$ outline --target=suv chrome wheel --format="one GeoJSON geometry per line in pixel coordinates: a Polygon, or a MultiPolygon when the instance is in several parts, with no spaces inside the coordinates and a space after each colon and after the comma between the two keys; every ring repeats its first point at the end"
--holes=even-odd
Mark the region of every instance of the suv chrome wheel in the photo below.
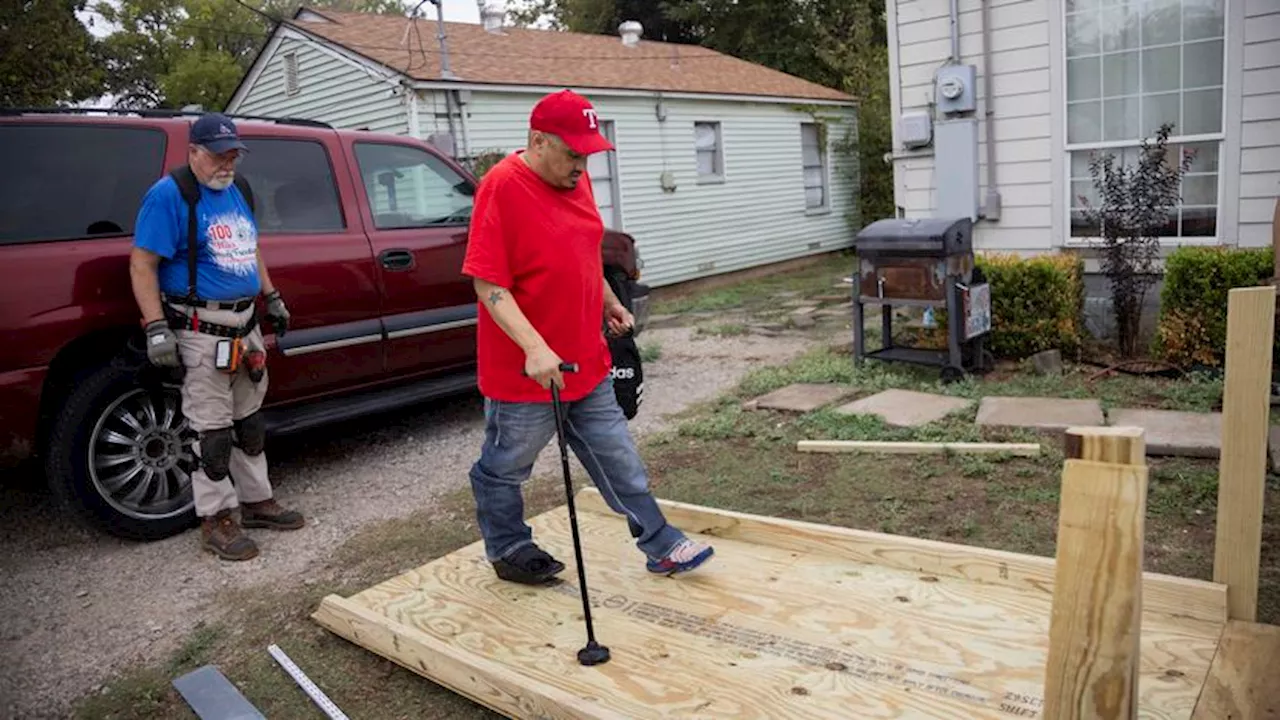
{"type": "Polygon", "coordinates": [[[180,411],[180,395],[168,388],[152,390],[136,388],[121,395],[107,406],[99,416],[91,435],[88,450],[88,472],[93,486],[102,499],[119,513],[140,520],[158,520],[188,513],[193,505],[191,475],[197,465],[193,445],[196,435],[180,411]]]}

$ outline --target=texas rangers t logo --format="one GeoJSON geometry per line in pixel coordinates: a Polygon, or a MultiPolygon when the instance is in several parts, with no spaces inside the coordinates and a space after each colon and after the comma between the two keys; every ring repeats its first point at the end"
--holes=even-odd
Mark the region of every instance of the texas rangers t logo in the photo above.
{"type": "Polygon", "coordinates": [[[583,115],[588,119],[589,127],[591,129],[597,129],[597,114],[595,110],[591,108],[586,108],[582,110],[583,115]]]}

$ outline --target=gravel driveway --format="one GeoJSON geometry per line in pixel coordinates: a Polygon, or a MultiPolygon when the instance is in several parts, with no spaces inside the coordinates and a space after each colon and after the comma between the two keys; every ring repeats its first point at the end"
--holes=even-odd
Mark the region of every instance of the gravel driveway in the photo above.
{"type": "MultiPolygon", "coordinates": [[[[278,498],[306,513],[312,525],[296,534],[255,533],[263,551],[257,560],[242,564],[221,562],[197,548],[197,531],[152,544],[133,544],[83,531],[59,517],[37,487],[6,484],[0,509],[0,618],[0,655],[0,704],[22,717],[65,717],[69,703],[93,690],[131,662],[166,657],[198,621],[216,618],[215,594],[222,589],[298,583],[348,537],[366,526],[431,507],[441,494],[462,486],[480,445],[482,430],[479,398],[469,396],[379,418],[350,423],[275,442],[268,451],[278,498]]],[[[721,394],[757,365],[783,363],[823,339],[812,335],[717,337],[680,327],[649,329],[641,345],[661,344],[661,358],[646,365],[646,400],[632,430],[640,435],[663,426],[664,416],[721,394]]],[[[553,441],[541,457],[536,472],[558,472],[558,454],[553,441]]]]}

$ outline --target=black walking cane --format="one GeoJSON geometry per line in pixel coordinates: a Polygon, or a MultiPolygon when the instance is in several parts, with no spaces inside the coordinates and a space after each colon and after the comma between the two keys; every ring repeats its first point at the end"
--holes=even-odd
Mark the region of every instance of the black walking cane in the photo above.
{"type": "MultiPolygon", "coordinates": [[[[552,381],[551,390],[560,454],[561,458],[578,575],[587,633],[587,644],[577,652],[580,664],[588,666],[606,663],[610,660],[610,652],[607,646],[599,645],[595,638],[588,595],[588,591],[582,554],[568,458],[568,453],[563,424],[564,416],[558,388],[552,381]]],[[[562,363],[559,368],[563,372],[577,372],[578,366],[574,363],[562,363]]]]}

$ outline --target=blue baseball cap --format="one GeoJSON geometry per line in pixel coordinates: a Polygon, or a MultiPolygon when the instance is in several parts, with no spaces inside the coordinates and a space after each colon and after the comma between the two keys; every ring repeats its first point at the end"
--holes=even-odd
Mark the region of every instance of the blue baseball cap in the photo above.
{"type": "Polygon", "coordinates": [[[233,149],[247,150],[246,146],[239,138],[236,126],[231,120],[221,113],[205,113],[191,125],[189,139],[191,143],[204,146],[214,153],[220,154],[233,149]]]}

